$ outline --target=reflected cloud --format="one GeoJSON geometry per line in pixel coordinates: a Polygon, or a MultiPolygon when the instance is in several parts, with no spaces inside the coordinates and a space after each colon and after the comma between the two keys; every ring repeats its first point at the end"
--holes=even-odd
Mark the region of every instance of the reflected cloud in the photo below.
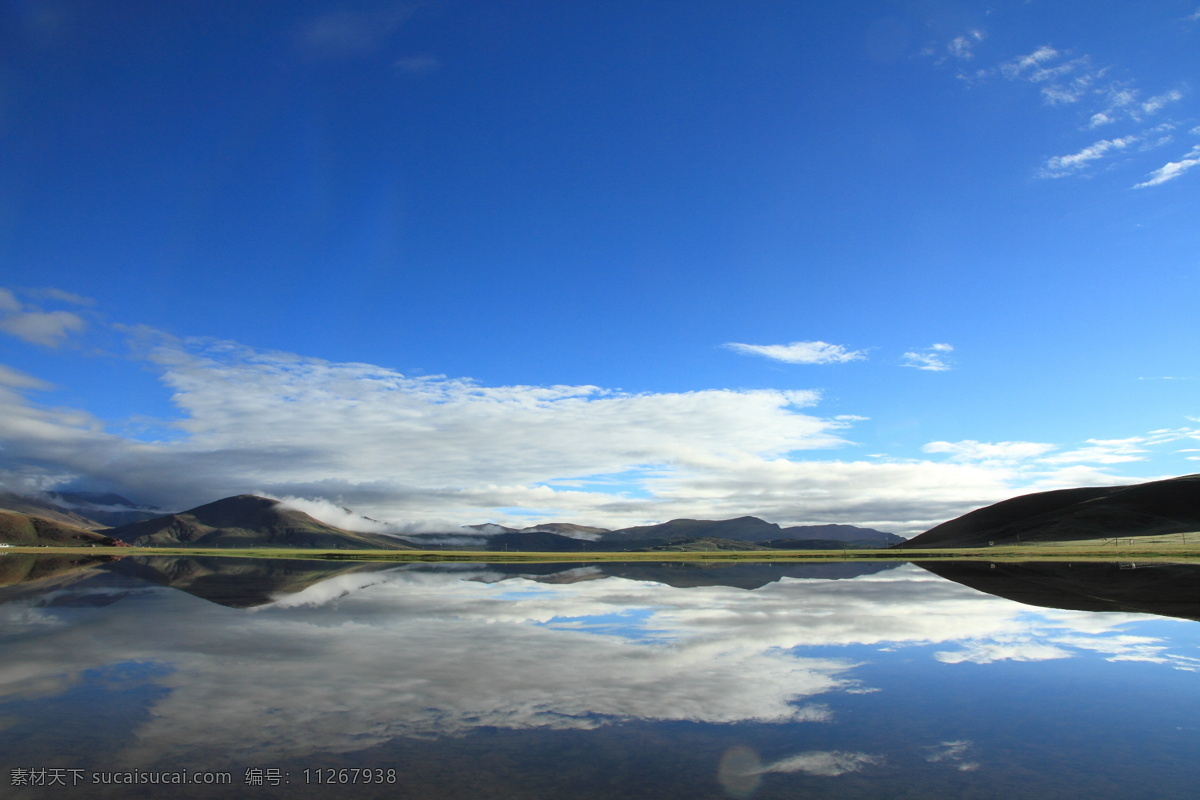
{"type": "Polygon", "coordinates": [[[947,741],[923,748],[926,752],[925,761],[932,763],[944,763],[961,771],[973,771],[979,768],[979,763],[967,759],[968,752],[974,746],[970,740],[959,740],[957,741],[947,741]]]}
{"type": "Polygon", "coordinates": [[[1050,644],[1026,639],[1027,640],[1015,641],[969,642],[960,651],[944,651],[935,653],[935,658],[944,663],[966,663],[985,664],[1000,661],[1037,661],[1067,658],[1071,657],[1072,653],[1050,644]]]}
{"type": "Polygon", "coordinates": [[[826,751],[812,751],[798,754],[775,762],[762,768],[761,773],[785,773],[802,772],[812,775],[834,777],[851,772],[857,772],[869,766],[883,764],[884,758],[880,756],[857,752],[826,751]]]}

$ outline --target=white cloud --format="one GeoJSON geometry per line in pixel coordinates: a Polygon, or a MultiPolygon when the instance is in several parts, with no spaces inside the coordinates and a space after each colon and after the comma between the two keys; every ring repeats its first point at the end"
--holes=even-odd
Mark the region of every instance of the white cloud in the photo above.
{"type": "Polygon", "coordinates": [[[987,443],[970,440],[956,442],[934,441],[923,446],[923,451],[928,453],[949,454],[949,460],[958,463],[972,462],[977,463],[985,462],[994,464],[1007,463],[1014,463],[1040,457],[1057,448],[1052,444],[1029,442],[1010,442],[987,443]]]}
{"type": "Polygon", "coordinates": [[[959,651],[942,651],[935,653],[935,658],[944,663],[954,664],[963,663],[988,664],[1000,661],[1036,661],[1069,658],[1074,654],[1062,648],[1043,642],[1020,639],[1006,641],[966,642],[959,651]]]}
{"type": "Polygon", "coordinates": [[[1111,152],[1123,150],[1139,140],[1138,136],[1131,135],[1125,137],[1100,140],[1078,152],[1070,155],[1052,157],[1046,161],[1039,174],[1043,177],[1061,177],[1079,172],[1095,161],[1102,158],[1111,152]]]}
{"type": "Polygon", "coordinates": [[[1144,188],[1163,184],[1180,176],[1200,163],[1200,145],[1192,148],[1183,158],[1178,161],[1167,163],[1150,174],[1147,180],[1137,184],[1132,188],[1144,188]]]}
{"type": "Polygon", "coordinates": [[[656,503],[614,493],[551,488],[555,480],[629,473],[633,489],[683,475],[715,473],[796,452],[838,446],[848,420],[824,419],[801,411],[818,400],[815,392],[774,390],[628,394],[587,386],[482,386],[467,380],[432,377],[414,378],[367,364],[338,364],[281,353],[261,353],[220,341],[185,344],[166,340],[151,354],[183,417],[173,425],[181,434],[169,441],[139,442],[105,432],[102,423],[83,412],[39,407],[11,391],[0,395],[0,438],[5,462],[56,462],[86,479],[127,487],[131,493],[165,507],[179,508],[246,491],[263,491],[278,497],[333,498],[376,519],[418,521],[433,516],[471,522],[495,508],[549,509],[622,519],[643,522],[656,503]]]}
{"type": "Polygon", "coordinates": [[[951,345],[943,343],[937,343],[922,351],[910,351],[903,354],[902,366],[911,367],[928,371],[945,371],[952,369],[946,357],[954,349],[951,345]]]}
{"type": "Polygon", "coordinates": [[[1149,432],[1145,435],[1116,439],[1088,439],[1084,446],[1062,453],[1049,456],[1045,459],[1048,464],[1075,463],[1111,464],[1143,460],[1150,448],[1191,440],[1200,440],[1200,429],[1186,428],[1166,429],[1149,432]]]}
{"type": "Polygon", "coordinates": [[[822,341],[795,342],[785,345],[755,345],[736,343],[727,343],[726,347],[740,353],[761,356],[788,363],[801,364],[818,364],[841,363],[866,359],[866,350],[849,350],[843,345],[830,344],[822,341]]]}
{"type": "Polygon", "coordinates": [[[1143,113],[1150,114],[1156,113],[1167,105],[1171,103],[1179,101],[1183,97],[1183,93],[1178,90],[1173,90],[1151,98],[1141,104],[1141,109],[1143,113]]]}
{"type": "MultiPolygon", "coordinates": [[[[45,312],[38,308],[22,304],[9,289],[0,288],[0,330],[28,342],[49,347],[57,347],[72,333],[82,331],[86,326],[85,321],[76,314],[64,311],[45,312]]],[[[61,300],[66,299],[55,294],[58,290],[42,289],[37,294],[61,300]]],[[[69,302],[87,299],[67,293],[61,293],[75,299],[69,302]]]]}
{"type": "Polygon", "coordinates": [[[834,777],[853,772],[857,772],[869,766],[881,765],[884,761],[883,757],[859,752],[827,751],[810,751],[801,753],[776,761],[761,768],[760,773],[788,773],[801,772],[812,775],[830,777],[834,777]]]}
{"type": "Polygon", "coordinates": [[[965,760],[966,755],[974,744],[969,740],[944,741],[936,745],[924,747],[927,752],[925,757],[927,762],[934,763],[944,762],[953,766],[960,771],[973,771],[979,767],[979,763],[965,760]]]}
{"type": "MultiPolygon", "coordinates": [[[[958,77],[973,84],[999,73],[1010,80],[1036,85],[1044,103],[1053,106],[1077,106],[1083,114],[1083,129],[1091,130],[1124,122],[1138,122],[1158,114],[1184,99],[1187,86],[1167,90],[1144,99],[1141,91],[1128,80],[1111,78],[1112,67],[1097,68],[1087,54],[1068,59],[1069,52],[1045,45],[1029,53],[1013,58],[994,67],[983,67],[970,74],[959,73],[958,77]]],[[[1062,177],[1081,174],[1099,159],[1125,150],[1134,142],[1142,142],[1142,151],[1161,146],[1171,141],[1169,135],[1150,137],[1148,132],[1106,138],[1071,154],[1048,159],[1038,172],[1040,177],[1062,177]]],[[[1192,166],[1190,155],[1182,161],[1166,165],[1137,187],[1153,186],[1171,179],[1192,166]]],[[[1170,129],[1178,126],[1180,120],[1167,120],[1160,129],[1170,129]]],[[[949,52],[956,51],[953,42],[949,52]]]]}
{"type": "Polygon", "coordinates": [[[1013,78],[1020,77],[1028,71],[1036,68],[1041,64],[1058,57],[1060,52],[1048,46],[1043,46],[1026,55],[1017,57],[1011,61],[1001,65],[1001,71],[1006,77],[1013,78]]]}
{"type": "MultiPolygon", "coordinates": [[[[1151,449],[1181,442],[1200,441],[1200,429],[1183,427],[1153,431],[1144,435],[1111,440],[1089,439],[1080,447],[1064,450],[1059,445],[1031,442],[1002,442],[992,443],[967,440],[957,442],[935,441],[922,446],[925,453],[946,454],[950,463],[971,464],[991,468],[1010,468],[1051,470],[1068,465],[1109,465],[1144,460],[1151,449]]],[[[1108,484],[1113,482],[1111,476],[1089,476],[1073,472],[1077,485],[1108,484]]]]}
{"type": "Polygon", "coordinates": [[[968,60],[974,58],[974,45],[985,38],[984,32],[980,30],[972,30],[966,35],[955,37],[947,46],[947,52],[952,56],[959,59],[968,60]]]}
{"type": "Polygon", "coordinates": [[[37,296],[81,306],[90,307],[95,305],[95,300],[92,298],[50,287],[47,287],[35,290],[30,293],[37,296]]]}

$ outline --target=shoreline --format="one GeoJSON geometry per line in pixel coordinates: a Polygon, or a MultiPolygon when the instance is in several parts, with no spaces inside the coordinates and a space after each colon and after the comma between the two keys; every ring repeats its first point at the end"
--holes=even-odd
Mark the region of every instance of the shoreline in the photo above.
{"type": "Polygon", "coordinates": [[[1011,547],[838,550],[710,551],[613,551],[531,552],[392,550],[341,550],[266,548],[192,548],[8,546],[0,550],[0,557],[7,554],[54,556],[171,557],[208,557],[288,559],[414,563],[462,562],[471,563],[700,562],[713,563],[831,563],[859,561],[1079,561],[1200,562],[1200,546],[1077,545],[1072,543],[1047,543],[1043,545],[1011,547]]]}

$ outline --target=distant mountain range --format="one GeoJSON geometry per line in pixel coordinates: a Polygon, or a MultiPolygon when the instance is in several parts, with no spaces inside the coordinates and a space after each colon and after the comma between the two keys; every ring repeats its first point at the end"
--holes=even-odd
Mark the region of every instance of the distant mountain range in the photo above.
{"type": "Polygon", "coordinates": [[[112,493],[78,492],[53,492],[37,497],[16,494],[0,489],[0,509],[9,510],[53,520],[89,530],[103,529],[160,516],[164,513],[162,509],[136,504],[125,498],[112,493]]]}
{"type": "Polygon", "coordinates": [[[9,522],[0,525],[0,543],[52,546],[85,543],[155,547],[349,549],[480,549],[493,551],[586,552],[652,549],[681,550],[821,549],[833,547],[881,548],[904,540],[894,534],[846,525],[799,526],[784,528],[751,516],[728,520],[673,520],[657,525],[611,530],[563,522],[544,523],[518,530],[490,523],[442,533],[401,535],[356,532],[334,527],[272,499],[240,494],[175,514],[155,514],[115,494],[61,493],[36,499],[0,492],[0,509],[9,509],[9,522]],[[111,527],[80,512],[89,509],[110,519],[136,519],[111,527]]]}
{"type": "Polygon", "coordinates": [[[897,546],[902,549],[963,547],[980,547],[1042,542],[1064,542],[1113,538],[1128,538],[1200,531],[1200,474],[1132,485],[1065,489],[1019,496],[974,511],[939,525],[897,546]]]}
{"type": "Polygon", "coordinates": [[[1132,485],[1067,489],[1025,495],[984,507],[939,525],[908,541],[895,534],[847,525],[780,526],[749,515],[727,520],[674,519],[664,523],[613,530],[562,522],[546,523],[519,529],[489,523],[440,533],[391,535],[350,531],[329,525],[271,499],[248,495],[227,498],[176,514],[159,514],[116,495],[75,492],[33,498],[0,491],[0,543],[57,546],[76,544],[230,548],[403,549],[481,549],[493,551],[564,552],[791,549],[944,548],[1139,537],[1195,531],[1200,544],[1200,474],[1132,485]],[[97,517],[109,519],[134,519],[109,528],[97,517]]]}
{"type": "Polygon", "coordinates": [[[711,520],[677,519],[655,525],[634,527],[608,532],[601,537],[605,541],[710,538],[757,543],[772,540],[828,540],[859,543],[870,542],[887,545],[903,542],[903,537],[875,530],[846,525],[823,525],[782,527],[752,516],[746,516],[727,520],[711,520]]]}

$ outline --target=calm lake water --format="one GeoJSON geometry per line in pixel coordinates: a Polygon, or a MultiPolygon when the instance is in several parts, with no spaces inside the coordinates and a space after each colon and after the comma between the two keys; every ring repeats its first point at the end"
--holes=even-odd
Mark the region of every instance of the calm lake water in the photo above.
{"type": "Polygon", "coordinates": [[[229,559],[132,559],[90,564],[0,557],[0,775],[0,795],[7,797],[727,798],[1196,798],[1200,775],[1200,623],[1200,572],[1195,567],[1107,565],[959,565],[874,564],[685,566],[681,565],[374,565],[229,559]],[[179,779],[229,782],[225,785],[162,786],[147,781],[179,779]]]}

